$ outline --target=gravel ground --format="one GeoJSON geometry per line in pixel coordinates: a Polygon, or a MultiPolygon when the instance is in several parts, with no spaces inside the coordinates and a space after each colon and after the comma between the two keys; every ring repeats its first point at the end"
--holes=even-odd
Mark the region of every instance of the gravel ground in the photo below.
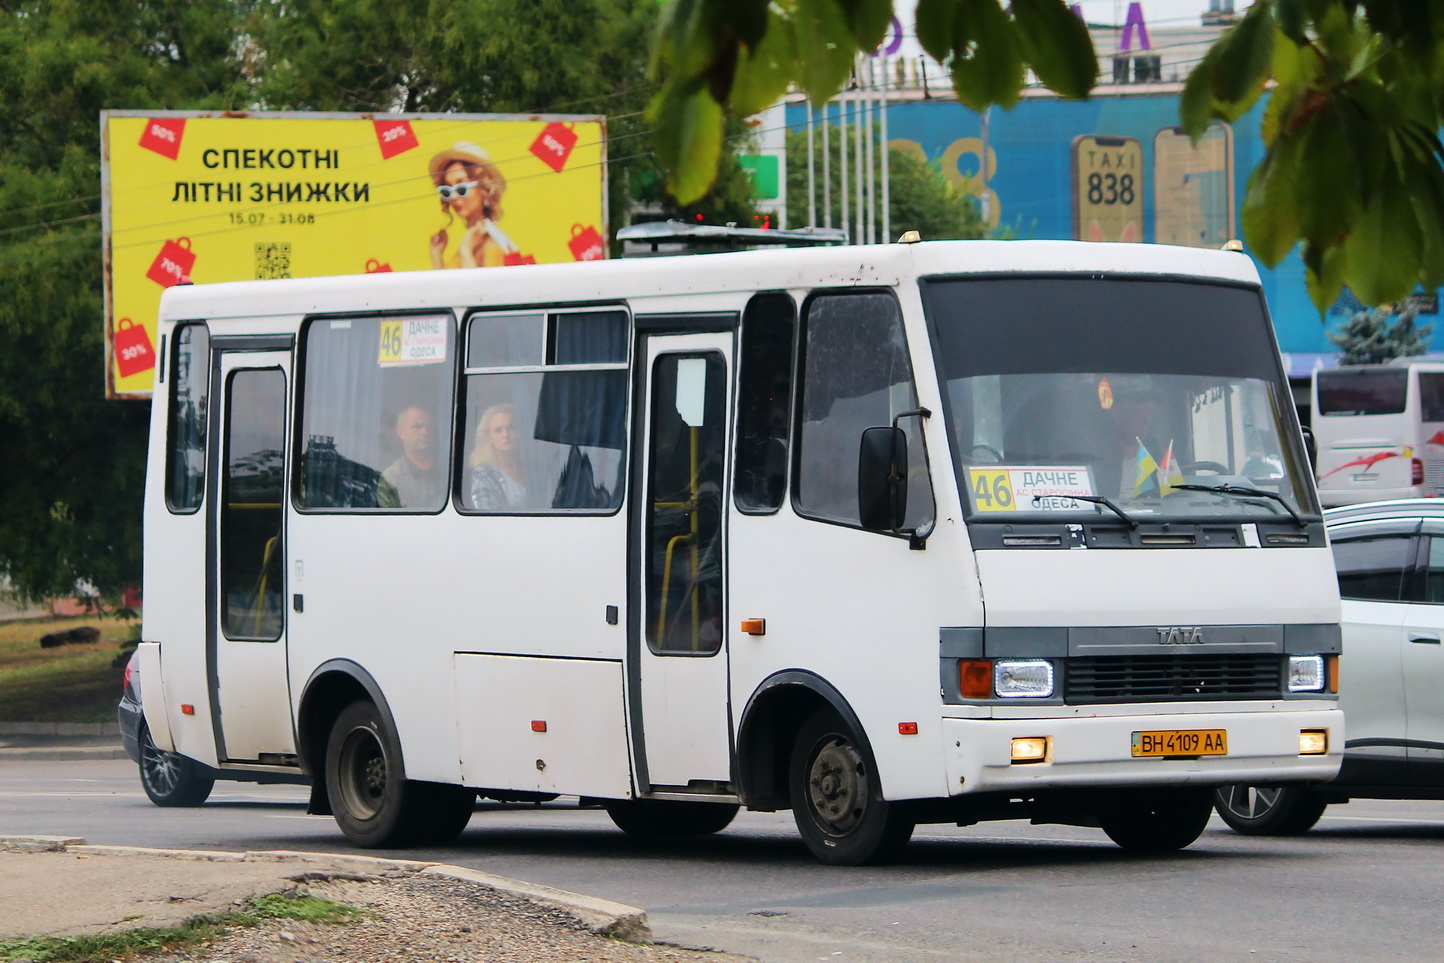
{"type": "Polygon", "coordinates": [[[396,963],[400,961],[443,961],[447,963],[526,963],[670,961],[681,963],[746,963],[750,957],[658,944],[643,945],[615,940],[591,932],[567,913],[467,881],[408,873],[394,873],[380,876],[309,881],[299,886],[302,892],[366,910],[367,918],[336,924],[274,919],[253,927],[236,928],[217,941],[187,952],[146,957],[157,963],[288,963],[320,960],[353,963],[396,963]]]}

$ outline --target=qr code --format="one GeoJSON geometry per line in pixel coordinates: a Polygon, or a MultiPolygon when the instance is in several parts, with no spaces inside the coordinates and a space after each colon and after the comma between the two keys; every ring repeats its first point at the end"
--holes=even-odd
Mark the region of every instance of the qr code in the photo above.
{"type": "Polygon", "coordinates": [[[291,244],[287,242],[256,242],[255,247],[255,278],[262,279],[291,278],[291,244]]]}

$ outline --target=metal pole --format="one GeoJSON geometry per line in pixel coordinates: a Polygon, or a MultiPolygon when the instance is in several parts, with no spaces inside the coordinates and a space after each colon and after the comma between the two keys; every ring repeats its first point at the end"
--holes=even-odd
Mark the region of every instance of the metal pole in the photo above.
{"type": "Polygon", "coordinates": [[[882,243],[889,243],[892,239],[890,220],[890,153],[887,117],[889,103],[888,94],[891,80],[886,66],[883,73],[884,80],[881,95],[881,108],[879,117],[881,161],[881,207],[882,243]]]}
{"type": "Polygon", "coordinates": [[[877,177],[875,164],[876,160],[874,115],[875,109],[875,92],[874,59],[868,56],[865,63],[866,71],[864,94],[867,106],[865,134],[867,187],[866,220],[866,236],[869,243],[877,243],[876,229],[877,225],[876,213],[877,177]]]}
{"type": "Polygon", "coordinates": [[[854,221],[856,229],[853,236],[858,239],[858,243],[867,243],[868,239],[865,232],[864,146],[863,135],[863,110],[862,91],[860,85],[860,67],[855,60],[852,97],[854,104],[854,122],[853,137],[855,146],[854,163],[855,185],[855,198],[854,221]]]}
{"type": "Polygon", "coordinates": [[[848,122],[847,100],[845,92],[839,99],[839,115],[841,120],[839,134],[841,152],[840,171],[840,225],[851,241],[854,238],[849,229],[851,219],[849,208],[849,173],[848,122]]]}
{"type": "Polygon", "coordinates": [[[831,183],[829,133],[830,124],[829,115],[830,102],[822,107],[822,141],[821,145],[823,158],[823,220],[824,226],[830,229],[832,225],[831,198],[831,183]]]}
{"type": "Polygon", "coordinates": [[[814,131],[813,109],[809,98],[806,102],[806,123],[805,127],[807,142],[807,185],[808,207],[808,227],[816,227],[816,219],[813,137],[814,131]]]}

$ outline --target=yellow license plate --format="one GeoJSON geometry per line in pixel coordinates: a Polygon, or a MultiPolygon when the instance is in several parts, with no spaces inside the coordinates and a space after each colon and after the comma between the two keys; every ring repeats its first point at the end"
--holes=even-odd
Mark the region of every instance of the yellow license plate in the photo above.
{"type": "Polygon", "coordinates": [[[1137,757],[1189,757],[1227,755],[1227,741],[1226,730],[1212,730],[1170,730],[1138,731],[1132,732],[1132,756],[1137,757]]]}

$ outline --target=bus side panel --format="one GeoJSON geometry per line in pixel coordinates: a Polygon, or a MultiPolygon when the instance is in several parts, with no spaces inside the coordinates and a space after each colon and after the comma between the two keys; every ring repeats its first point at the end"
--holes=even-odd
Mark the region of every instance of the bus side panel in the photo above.
{"type": "Polygon", "coordinates": [[[631,788],[620,662],[455,654],[456,699],[463,781],[473,787],[627,798],[631,788]]]}
{"type": "Polygon", "coordinates": [[[621,661],[625,643],[624,628],[607,622],[607,605],[625,606],[625,519],[621,516],[460,516],[449,510],[437,515],[354,514],[293,514],[289,525],[291,592],[304,596],[303,608],[288,615],[292,692],[300,693],[315,668],[334,658],[354,661],[376,681],[396,723],[408,778],[459,783],[461,775],[457,720],[451,694],[455,652],[621,661]]]}
{"type": "Polygon", "coordinates": [[[152,408],[149,463],[152,467],[147,473],[144,518],[143,588],[145,602],[144,641],[159,643],[159,670],[142,663],[142,686],[146,716],[159,745],[160,732],[169,731],[174,751],[214,767],[217,763],[206,662],[207,593],[206,534],[207,506],[204,501],[190,514],[174,513],[166,505],[165,482],[168,386],[159,386],[152,408]],[[193,705],[193,714],[181,714],[181,704],[193,705]]]}
{"type": "Polygon", "coordinates": [[[1418,427],[1407,412],[1400,414],[1370,415],[1314,415],[1313,426],[1318,450],[1316,472],[1321,501],[1326,507],[1385,499],[1416,496],[1419,492],[1412,484],[1412,459],[1425,457],[1425,451],[1419,446],[1418,427]]]}

